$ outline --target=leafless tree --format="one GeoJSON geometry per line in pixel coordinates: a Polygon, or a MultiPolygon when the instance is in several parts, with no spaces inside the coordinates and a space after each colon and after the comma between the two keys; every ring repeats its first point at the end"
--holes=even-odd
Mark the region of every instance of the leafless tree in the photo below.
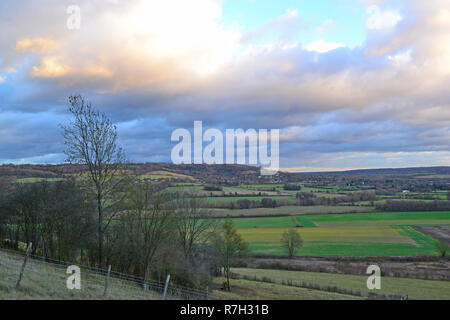
{"type": "Polygon", "coordinates": [[[203,245],[207,243],[217,226],[217,219],[208,219],[207,216],[209,214],[208,210],[204,209],[200,198],[193,197],[195,198],[179,198],[176,202],[176,226],[178,233],[178,240],[186,259],[189,259],[191,263],[194,263],[195,248],[203,245]]]}
{"type": "Polygon", "coordinates": [[[103,240],[104,234],[114,216],[118,211],[114,209],[117,203],[117,198],[112,196],[118,192],[121,186],[125,160],[125,156],[123,150],[117,145],[117,128],[105,114],[101,113],[92,107],[91,103],[87,101],[81,95],[74,95],[69,97],[69,106],[68,110],[74,118],[68,126],[61,125],[65,142],[65,153],[67,157],[66,161],[73,164],[82,164],[86,166],[88,170],[88,179],[93,192],[95,196],[98,213],[98,223],[97,227],[98,239],[98,262],[101,266],[103,258],[103,240]]]}
{"type": "Polygon", "coordinates": [[[124,212],[121,219],[129,245],[129,250],[134,253],[134,258],[136,262],[136,266],[142,275],[146,278],[150,277],[151,268],[158,251],[163,245],[164,242],[172,242],[167,239],[173,239],[174,230],[173,225],[173,206],[170,205],[170,199],[166,193],[158,190],[149,182],[139,182],[130,191],[128,195],[127,206],[129,209],[124,212]]]}

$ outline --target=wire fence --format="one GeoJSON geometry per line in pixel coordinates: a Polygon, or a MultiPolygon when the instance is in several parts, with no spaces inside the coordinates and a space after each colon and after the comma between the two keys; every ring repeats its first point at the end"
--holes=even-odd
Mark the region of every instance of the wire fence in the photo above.
{"type": "MultiPolygon", "coordinates": [[[[129,299],[144,299],[155,300],[162,299],[164,291],[166,289],[166,299],[181,300],[213,300],[221,298],[207,289],[202,290],[186,287],[169,282],[167,288],[165,286],[165,282],[141,278],[131,275],[99,268],[82,265],[70,262],[57,260],[37,255],[29,254],[22,280],[24,288],[29,288],[38,283],[49,291],[51,296],[74,296],[76,291],[80,291],[79,298],[96,299],[106,298],[129,299]],[[81,272],[81,290],[71,290],[67,288],[67,279],[71,274],[67,272],[67,268],[73,265],[79,267],[81,272]],[[107,287],[107,295],[103,295],[106,291],[105,287],[107,287]]],[[[21,269],[26,255],[25,253],[7,249],[0,248],[0,275],[10,282],[15,281],[19,278],[21,269]]]]}

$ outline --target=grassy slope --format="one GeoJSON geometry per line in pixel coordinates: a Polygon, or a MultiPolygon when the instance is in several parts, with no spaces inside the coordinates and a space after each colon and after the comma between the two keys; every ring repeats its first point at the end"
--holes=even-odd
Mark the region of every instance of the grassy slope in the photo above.
{"type": "Polygon", "coordinates": [[[366,296],[372,291],[379,294],[398,295],[404,296],[408,295],[410,299],[450,299],[450,282],[444,281],[398,278],[388,277],[381,277],[381,290],[375,290],[369,291],[366,286],[367,276],[321,273],[279,270],[257,269],[235,268],[233,272],[244,275],[262,277],[267,277],[273,280],[277,283],[284,281],[290,280],[296,283],[305,282],[315,284],[322,286],[335,286],[346,289],[359,290],[366,296]]]}
{"type": "Polygon", "coordinates": [[[78,299],[87,300],[110,299],[130,299],[149,300],[160,299],[159,295],[153,292],[144,292],[139,286],[111,278],[107,296],[103,297],[105,277],[98,275],[90,275],[81,271],[81,290],[69,290],[66,286],[67,276],[65,268],[59,268],[40,262],[29,260],[21,283],[21,287],[16,291],[15,287],[23,260],[21,256],[16,257],[0,252],[0,300],[23,299],[52,299],[65,300],[78,299]]]}

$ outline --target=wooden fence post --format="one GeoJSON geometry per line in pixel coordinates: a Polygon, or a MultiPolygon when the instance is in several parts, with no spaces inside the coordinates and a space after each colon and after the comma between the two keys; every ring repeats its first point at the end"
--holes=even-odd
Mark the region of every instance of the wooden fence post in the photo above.
{"type": "Polygon", "coordinates": [[[41,235],[38,247],[40,246],[42,251],[42,259],[45,263],[46,258],[45,260],[45,244],[42,236],[41,235]]]}
{"type": "Polygon", "coordinates": [[[163,294],[162,299],[163,300],[165,300],[166,296],[169,283],[170,279],[170,273],[167,277],[165,285],[163,294]]]}
{"type": "Polygon", "coordinates": [[[45,243],[43,240],[42,242],[42,252],[43,260],[45,263],[46,259],[45,247],[45,243]]]}
{"type": "Polygon", "coordinates": [[[106,279],[104,292],[103,296],[106,296],[109,282],[110,275],[111,269],[111,265],[109,265],[106,279]]]}
{"type": "Polygon", "coordinates": [[[31,241],[28,246],[24,260],[19,277],[19,278],[16,284],[16,290],[18,290],[20,286],[20,282],[21,282],[28,258],[29,255],[31,250],[32,245],[31,241]]]}

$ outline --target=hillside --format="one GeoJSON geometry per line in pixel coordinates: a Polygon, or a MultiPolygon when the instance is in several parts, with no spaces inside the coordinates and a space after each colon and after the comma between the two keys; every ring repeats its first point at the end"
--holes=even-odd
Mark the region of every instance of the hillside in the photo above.
{"type": "MultiPolygon", "coordinates": [[[[193,164],[187,165],[177,165],[170,163],[129,163],[126,170],[132,174],[151,179],[167,179],[173,181],[195,182],[232,185],[245,184],[279,183],[296,182],[300,180],[317,184],[328,184],[332,182],[344,185],[359,183],[359,178],[369,178],[379,180],[387,177],[401,181],[425,178],[440,181],[450,179],[450,166],[434,167],[400,168],[356,170],[337,172],[295,173],[281,171],[273,176],[261,176],[259,167],[229,164],[217,165],[193,164]]],[[[56,179],[67,176],[82,173],[88,169],[82,165],[59,164],[55,165],[20,165],[6,164],[0,166],[0,180],[42,179],[56,179]]]]}
{"type": "MultiPolygon", "coordinates": [[[[169,179],[173,181],[185,181],[190,182],[195,181],[219,184],[260,183],[271,183],[286,182],[291,178],[295,177],[295,174],[281,172],[274,176],[260,176],[260,169],[257,167],[241,165],[207,165],[203,164],[193,165],[177,165],[169,163],[129,163],[127,166],[127,171],[132,174],[146,178],[157,179],[169,179]]],[[[62,164],[56,165],[17,165],[8,164],[0,166],[0,179],[13,180],[31,178],[38,178],[53,179],[70,175],[81,173],[87,170],[87,166],[79,165],[62,164]]]]}
{"type": "MultiPolygon", "coordinates": [[[[450,166],[440,166],[436,167],[421,167],[399,168],[391,168],[369,169],[363,169],[353,170],[339,171],[321,172],[303,173],[304,174],[330,175],[337,175],[360,176],[385,175],[401,175],[420,176],[443,175],[450,175],[450,166]]],[[[299,174],[302,174],[300,171],[299,174]]]]}
{"type": "MultiPolygon", "coordinates": [[[[106,270],[81,267],[81,290],[68,290],[66,283],[69,276],[66,272],[67,264],[55,262],[45,262],[37,257],[28,259],[23,277],[18,290],[16,290],[16,285],[24,259],[23,254],[1,249],[0,250],[0,300],[32,299],[85,300],[162,300],[163,284],[158,282],[145,282],[127,275],[112,272],[108,284],[107,295],[104,294],[106,279],[106,270]]],[[[169,285],[167,293],[167,299],[179,299],[187,297],[194,300],[204,299],[204,292],[182,287],[169,285]]],[[[208,297],[213,298],[212,293],[208,297]]]]}

